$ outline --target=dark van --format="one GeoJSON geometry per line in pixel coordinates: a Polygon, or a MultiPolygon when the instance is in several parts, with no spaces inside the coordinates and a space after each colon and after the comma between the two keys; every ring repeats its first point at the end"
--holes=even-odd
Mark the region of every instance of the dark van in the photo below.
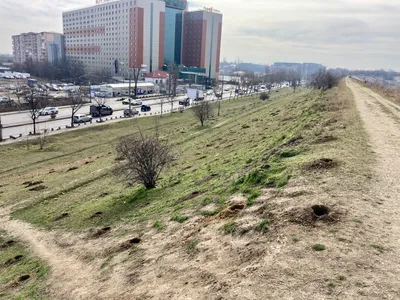
{"type": "Polygon", "coordinates": [[[144,112],[151,111],[151,107],[147,105],[142,105],[141,108],[141,112],[144,112]]]}
{"type": "Polygon", "coordinates": [[[98,117],[100,116],[99,111],[101,114],[101,116],[113,115],[113,109],[107,104],[100,105],[96,104],[92,104],[90,107],[90,115],[92,115],[92,117],[98,117]]]}
{"type": "Polygon", "coordinates": [[[190,106],[190,98],[186,98],[185,100],[179,100],[179,105],[188,106],[190,106]]]}

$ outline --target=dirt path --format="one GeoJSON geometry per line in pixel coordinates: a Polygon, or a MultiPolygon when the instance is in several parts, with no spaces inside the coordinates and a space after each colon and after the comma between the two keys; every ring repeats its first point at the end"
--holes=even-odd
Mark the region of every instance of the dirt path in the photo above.
{"type": "Polygon", "coordinates": [[[121,288],[123,284],[116,276],[107,282],[105,282],[98,276],[99,272],[92,264],[86,264],[73,254],[64,249],[56,244],[54,235],[50,232],[42,232],[21,221],[9,219],[7,208],[0,216],[0,228],[6,231],[11,235],[27,244],[28,246],[35,255],[46,262],[51,267],[51,274],[48,282],[50,295],[54,299],[125,299],[121,294],[122,290],[121,288]]]}
{"type": "Polygon", "coordinates": [[[370,276],[376,287],[382,296],[382,299],[399,299],[400,295],[400,287],[399,283],[400,273],[400,242],[399,238],[400,230],[400,220],[399,216],[400,212],[400,158],[399,154],[400,150],[400,126],[392,116],[385,111],[384,107],[389,108],[396,116],[398,113],[398,106],[394,104],[368,89],[362,87],[348,79],[347,84],[353,93],[357,106],[366,129],[370,137],[370,141],[372,149],[377,155],[377,161],[374,167],[376,179],[368,192],[368,197],[379,200],[379,205],[374,207],[370,212],[370,223],[373,233],[375,230],[376,236],[371,236],[369,242],[379,248],[382,253],[372,264],[373,270],[370,276]]]}

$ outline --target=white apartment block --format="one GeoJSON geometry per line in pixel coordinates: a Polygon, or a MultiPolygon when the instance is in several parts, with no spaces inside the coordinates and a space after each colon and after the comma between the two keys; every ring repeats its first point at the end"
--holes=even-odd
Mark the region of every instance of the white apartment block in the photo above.
{"type": "Polygon", "coordinates": [[[66,56],[77,59],[83,62],[88,72],[104,70],[113,74],[115,70],[115,60],[119,62],[119,73],[126,76],[126,65],[130,68],[146,65],[149,72],[160,69],[164,63],[164,36],[165,2],[158,0],[120,0],[116,1],[104,0],[97,0],[98,4],[88,7],[63,12],[63,29],[65,37],[66,51],[66,56]]]}
{"type": "Polygon", "coordinates": [[[13,51],[14,61],[17,63],[24,63],[26,60],[31,59],[37,62],[47,61],[51,63],[61,62],[64,58],[64,50],[65,46],[64,41],[64,35],[56,33],[50,32],[46,32],[36,33],[31,32],[27,33],[23,33],[19,35],[12,36],[13,44],[13,51]]]}

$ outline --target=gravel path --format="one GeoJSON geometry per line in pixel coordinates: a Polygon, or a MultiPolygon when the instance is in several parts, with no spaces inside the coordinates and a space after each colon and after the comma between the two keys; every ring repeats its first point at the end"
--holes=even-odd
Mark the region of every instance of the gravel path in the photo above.
{"type": "Polygon", "coordinates": [[[373,267],[370,277],[374,283],[376,288],[383,299],[400,299],[400,241],[399,237],[400,231],[400,158],[399,154],[400,150],[400,126],[392,116],[392,115],[385,110],[388,109],[395,115],[399,115],[399,107],[377,94],[368,89],[362,87],[353,81],[347,80],[347,84],[353,93],[355,100],[366,130],[370,137],[371,148],[376,153],[377,159],[374,169],[376,176],[375,180],[370,187],[368,193],[369,199],[375,199],[379,201],[379,205],[373,207],[369,212],[370,216],[369,225],[376,234],[376,236],[370,236],[370,243],[382,253],[371,264],[373,267]]]}

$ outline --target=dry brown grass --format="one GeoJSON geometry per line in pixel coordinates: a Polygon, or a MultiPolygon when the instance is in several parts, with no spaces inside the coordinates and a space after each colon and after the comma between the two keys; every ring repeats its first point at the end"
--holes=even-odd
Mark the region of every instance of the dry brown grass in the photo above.
{"type": "Polygon", "coordinates": [[[400,104],[400,89],[398,88],[385,86],[379,83],[370,83],[356,82],[359,83],[363,86],[368,88],[397,104],[400,104]]]}

